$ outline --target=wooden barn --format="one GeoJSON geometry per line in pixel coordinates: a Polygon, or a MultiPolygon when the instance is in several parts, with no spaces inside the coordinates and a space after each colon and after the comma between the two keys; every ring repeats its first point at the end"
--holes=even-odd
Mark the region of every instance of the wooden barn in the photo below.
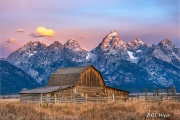
{"type": "Polygon", "coordinates": [[[39,100],[43,101],[43,98],[46,98],[59,100],[63,101],[65,99],[69,99],[73,100],[77,98],[85,98],[87,102],[87,97],[92,98],[121,97],[128,97],[129,93],[129,92],[122,90],[110,87],[106,85],[101,74],[94,66],[90,65],[91,66],[84,66],[68,68],[58,68],[55,73],[53,73],[47,85],[47,86],[30,90],[22,90],[20,93],[20,100],[23,101],[31,100],[32,101],[39,101],[39,100]]]}

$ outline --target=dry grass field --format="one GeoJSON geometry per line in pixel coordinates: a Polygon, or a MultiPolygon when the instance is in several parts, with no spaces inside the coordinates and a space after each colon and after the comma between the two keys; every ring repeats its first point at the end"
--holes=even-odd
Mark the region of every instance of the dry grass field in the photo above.
{"type": "Polygon", "coordinates": [[[0,120],[145,120],[143,119],[152,120],[180,120],[180,102],[157,102],[151,103],[139,101],[133,102],[123,102],[101,103],[94,103],[72,104],[42,104],[24,103],[20,103],[18,99],[6,100],[8,99],[2,100],[1,98],[0,103],[0,120]]]}

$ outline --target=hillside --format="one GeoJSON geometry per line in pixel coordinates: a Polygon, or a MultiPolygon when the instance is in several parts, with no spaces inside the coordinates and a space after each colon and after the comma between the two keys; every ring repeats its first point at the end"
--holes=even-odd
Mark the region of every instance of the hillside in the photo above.
{"type": "Polygon", "coordinates": [[[4,60],[0,60],[0,72],[1,88],[1,93],[2,95],[9,94],[15,94],[19,93],[22,89],[22,88],[26,88],[29,89],[38,87],[39,85],[33,78],[28,75],[23,71],[19,68],[16,67],[12,65],[8,62],[4,60]]]}

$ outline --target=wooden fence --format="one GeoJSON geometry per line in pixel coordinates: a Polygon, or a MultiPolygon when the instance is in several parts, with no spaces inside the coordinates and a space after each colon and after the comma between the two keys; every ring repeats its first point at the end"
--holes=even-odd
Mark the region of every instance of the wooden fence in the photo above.
{"type": "Polygon", "coordinates": [[[119,102],[126,101],[130,101],[128,102],[137,101],[153,102],[166,101],[175,101],[180,102],[180,94],[175,96],[169,96],[163,95],[159,96],[147,95],[146,96],[140,95],[135,96],[123,97],[114,96],[114,94],[109,95],[105,97],[99,96],[93,97],[95,96],[88,96],[87,94],[84,96],[72,96],[74,95],[67,96],[64,94],[61,96],[59,96],[55,95],[51,97],[47,97],[45,94],[41,94],[38,99],[36,96],[37,99],[32,99],[32,97],[31,96],[23,97],[22,102],[26,102],[41,103],[59,103],[77,103],[94,102],[114,102],[121,101],[119,102]]]}
{"type": "Polygon", "coordinates": [[[149,102],[153,102],[164,101],[179,101],[180,103],[180,96],[167,96],[161,95],[163,96],[145,96],[145,101],[149,102]]]}
{"type": "Polygon", "coordinates": [[[37,99],[35,99],[31,96],[23,96],[23,99],[21,99],[21,102],[25,102],[40,103],[56,103],[54,104],[59,103],[78,103],[93,102],[106,102],[104,103],[109,102],[122,101],[126,101],[130,98],[126,97],[118,97],[113,95],[115,94],[110,94],[105,97],[101,96],[88,96],[87,94],[84,96],[76,96],[70,95],[72,96],[67,96],[64,94],[61,96],[57,96],[55,95],[51,97],[48,97],[44,94],[42,94],[38,97],[34,97],[37,99]]]}
{"type": "Polygon", "coordinates": [[[52,97],[41,96],[40,103],[46,102],[55,103],[76,103],[91,102],[101,102],[99,101],[103,102],[106,102],[113,101],[111,102],[115,101],[115,98],[113,93],[112,96],[104,97],[99,97],[101,96],[97,97],[87,96],[87,94],[84,96],[75,97],[73,96],[69,97],[65,97],[61,96],[60,97],[56,97],[56,95],[52,97]]]}
{"type": "Polygon", "coordinates": [[[129,97],[129,101],[138,101],[153,102],[158,102],[165,101],[169,101],[176,102],[174,101],[179,102],[180,102],[180,96],[179,95],[175,96],[163,96],[165,95],[157,96],[150,95],[148,96],[137,96],[129,97]]]}

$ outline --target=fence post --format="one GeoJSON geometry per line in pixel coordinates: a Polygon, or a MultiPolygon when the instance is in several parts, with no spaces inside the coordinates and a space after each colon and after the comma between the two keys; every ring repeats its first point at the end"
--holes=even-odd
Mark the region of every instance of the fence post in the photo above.
{"type": "Polygon", "coordinates": [[[70,90],[71,92],[71,104],[72,102],[72,89],[73,91],[72,87],[72,85],[70,90]]]}
{"type": "Polygon", "coordinates": [[[86,103],[87,101],[87,93],[86,95],[86,103]]]}
{"type": "Polygon", "coordinates": [[[153,88],[152,92],[153,90],[153,96],[155,96],[155,92],[153,88]]]}
{"type": "Polygon", "coordinates": [[[74,87],[74,91],[76,94],[76,87],[74,87]]]}
{"type": "Polygon", "coordinates": [[[157,91],[157,96],[159,96],[159,92],[158,87],[156,91],[157,91]]]}
{"type": "Polygon", "coordinates": [[[42,105],[42,92],[40,98],[40,102],[42,105]]]}
{"type": "Polygon", "coordinates": [[[146,88],[144,89],[145,95],[146,96],[147,96],[147,92],[146,88]]]}
{"type": "Polygon", "coordinates": [[[164,95],[162,93],[161,100],[162,101],[163,101],[164,95]]]}
{"type": "Polygon", "coordinates": [[[113,102],[115,102],[115,99],[114,94],[112,94],[113,102]]]}
{"type": "Polygon", "coordinates": [[[172,88],[172,95],[175,95],[176,94],[176,90],[174,85],[172,88]]]}
{"type": "Polygon", "coordinates": [[[138,93],[138,101],[140,97],[138,93]]]}
{"type": "Polygon", "coordinates": [[[56,103],[56,93],[55,95],[55,105],[56,103]]]}

